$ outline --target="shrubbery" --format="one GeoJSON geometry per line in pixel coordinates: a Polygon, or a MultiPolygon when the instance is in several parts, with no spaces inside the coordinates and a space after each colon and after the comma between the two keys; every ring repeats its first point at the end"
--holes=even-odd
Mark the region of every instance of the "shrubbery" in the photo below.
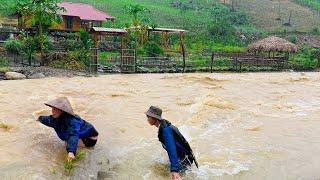
{"type": "Polygon", "coordinates": [[[292,56],[290,59],[291,62],[300,68],[305,69],[312,69],[318,66],[319,65],[318,62],[319,50],[312,47],[311,46],[303,45],[300,49],[298,53],[292,56]]]}

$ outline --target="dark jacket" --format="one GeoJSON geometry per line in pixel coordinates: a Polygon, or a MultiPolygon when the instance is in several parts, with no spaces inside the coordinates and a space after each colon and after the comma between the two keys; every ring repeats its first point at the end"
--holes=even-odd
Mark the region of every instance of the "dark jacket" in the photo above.
{"type": "Polygon", "coordinates": [[[67,146],[66,148],[67,152],[71,152],[76,153],[79,139],[86,138],[99,135],[98,134],[98,133],[91,123],[89,123],[82,119],[78,116],[73,116],[66,113],[64,113],[57,119],[56,119],[51,116],[41,116],[39,117],[39,121],[43,124],[50,127],[54,128],[57,134],[60,139],[67,142],[67,146]]]}
{"type": "MultiPolygon", "coordinates": [[[[179,162],[179,161],[184,159],[187,156],[192,156],[192,151],[189,144],[183,136],[178,129],[178,128],[173,125],[168,121],[163,119],[160,124],[158,135],[159,140],[162,144],[163,148],[167,151],[170,161],[171,165],[171,172],[179,172],[181,169],[179,162]]],[[[192,157],[190,160],[193,161],[192,157]]]]}

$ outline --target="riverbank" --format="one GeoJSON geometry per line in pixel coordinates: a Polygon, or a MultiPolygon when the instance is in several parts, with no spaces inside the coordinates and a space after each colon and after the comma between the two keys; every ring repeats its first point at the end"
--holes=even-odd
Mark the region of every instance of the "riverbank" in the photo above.
{"type": "MultiPolygon", "coordinates": [[[[119,68],[113,68],[115,69],[113,72],[112,68],[109,73],[101,73],[95,74],[85,71],[77,71],[62,69],[60,69],[49,67],[44,66],[40,67],[29,67],[16,66],[12,67],[4,67],[0,68],[0,80],[4,80],[5,78],[5,72],[14,72],[19,73],[25,76],[26,79],[39,79],[47,77],[74,77],[78,76],[83,77],[91,77],[97,75],[115,74],[119,74],[119,68]]],[[[268,73],[295,72],[320,72],[320,68],[318,68],[318,69],[302,71],[296,71],[288,69],[286,70],[281,71],[273,70],[261,70],[257,69],[256,71],[250,70],[245,70],[242,72],[227,70],[214,69],[214,73],[268,73]]],[[[134,74],[152,74],[157,73],[161,74],[166,73],[170,73],[174,74],[176,72],[172,70],[165,71],[161,71],[152,69],[145,69],[143,70],[138,70],[140,71],[134,74]]],[[[210,69],[199,69],[199,71],[194,70],[186,69],[185,73],[206,73],[210,72],[210,69]]]]}
{"type": "Polygon", "coordinates": [[[15,67],[9,67],[1,68],[0,71],[0,80],[6,79],[5,78],[5,73],[8,72],[12,72],[19,73],[25,76],[26,79],[39,79],[47,77],[70,77],[81,76],[88,77],[93,76],[89,73],[84,71],[75,71],[63,69],[59,69],[48,67],[43,67],[45,66],[39,67],[22,67],[17,66],[15,67]]]}

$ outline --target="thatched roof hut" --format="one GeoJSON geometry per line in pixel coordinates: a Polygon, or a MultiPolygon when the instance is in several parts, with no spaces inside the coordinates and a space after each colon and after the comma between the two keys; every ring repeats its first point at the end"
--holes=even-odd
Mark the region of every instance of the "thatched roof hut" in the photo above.
{"type": "Polygon", "coordinates": [[[298,46],[284,39],[275,36],[271,36],[266,38],[252,44],[251,44],[247,47],[247,51],[250,52],[292,52],[290,53],[299,51],[298,50],[298,46]]]}

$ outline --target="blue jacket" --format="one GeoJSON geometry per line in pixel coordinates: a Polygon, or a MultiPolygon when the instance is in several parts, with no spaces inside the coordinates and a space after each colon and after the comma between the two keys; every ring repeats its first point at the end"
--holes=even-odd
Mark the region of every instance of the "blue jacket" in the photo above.
{"type": "Polygon", "coordinates": [[[188,143],[187,143],[182,135],[176,127],[172,125],[169,121],[165,120],[161,120],[161,123],[159,128],[158,135],[159,140],[162,144],[163,148],[167,151],[170,161],[170,168],[171,172],[179,172],[181,169],[179,161],[181,160],[191,153],[191,148],[190,148],[188,143]],[[179,139],[183,139],[184,140],[179,140],[179,139]]]}
{"type": "Polygon", "coordinates": [[[62,114],[58,119],[56,119],[51,116],[41,116],[39,117],[39,121],[43,124],[50,127],[54,128],[55,131],[60,139],[67,142],[67,144],[66,148],[67,152],[71,152],[76,153],[78,144],[78,140],[82,138],[86,138],[99,135],[98,134],[98,133],[92,125],[79,117],[80,116],[73,116],[66,113],[62,114]]]}

